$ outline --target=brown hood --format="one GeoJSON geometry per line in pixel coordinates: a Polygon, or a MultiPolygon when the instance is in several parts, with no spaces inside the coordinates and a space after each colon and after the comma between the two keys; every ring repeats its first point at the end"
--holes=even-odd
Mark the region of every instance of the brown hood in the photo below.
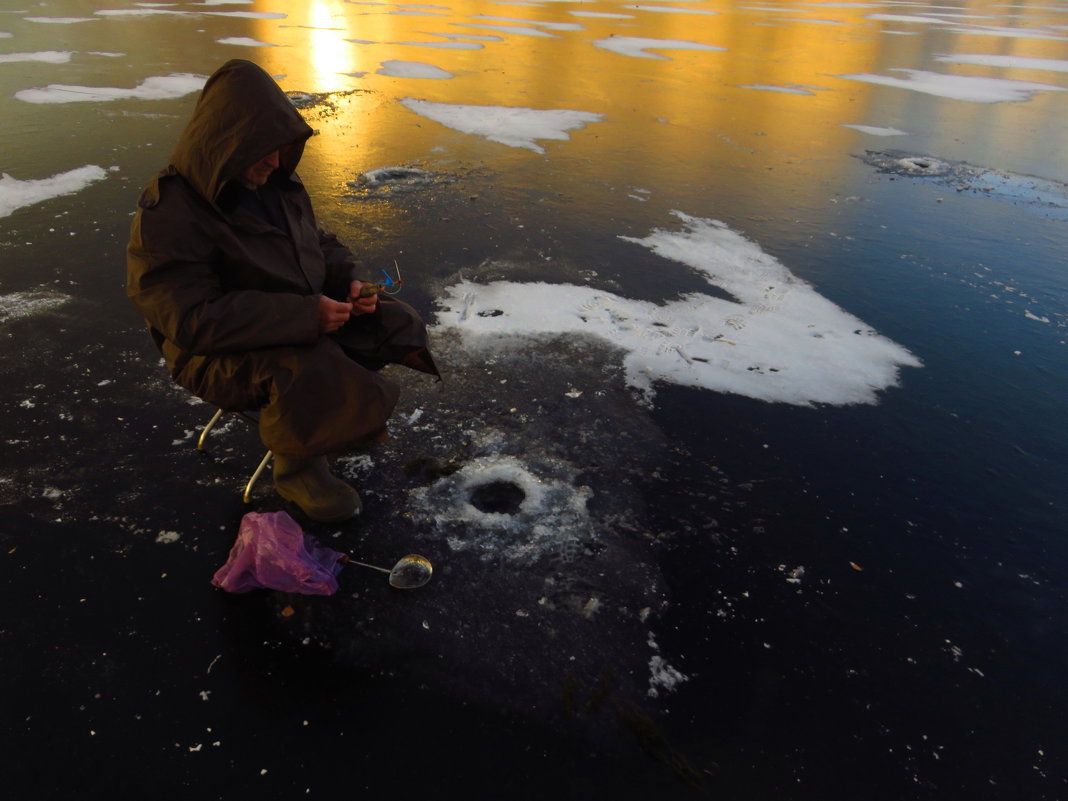
{"type": "Polygon", "coordinates": [[[294,171],[303,152],[304,143],[314,133],[274,80],[259,66],[247,60],[234,59],[227,62],[208,79],[199,97],[191,119],[182,134],[170,160],[171,166],[191,184],[208,202],[213,204],[225,183],[265,156],[288,145],[295,146],[283,150],[280,172],[287,176],[294,171]]]}

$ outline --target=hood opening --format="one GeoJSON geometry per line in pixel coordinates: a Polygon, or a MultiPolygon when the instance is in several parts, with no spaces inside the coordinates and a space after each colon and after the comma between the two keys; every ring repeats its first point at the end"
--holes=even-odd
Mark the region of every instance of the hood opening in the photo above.
{"type": "Polygon", "coordinates": [[[223,186],[261,158],[276,150],[282,150],[278,172],[287,176],[294,171],[302,156],[305,143],[314,132],[270,75],[251,61],[236,59],[227,62],[208,79],[199,97],[192,116],[171,156],[171,165],[208,201],[214,204],[223,186]]]}

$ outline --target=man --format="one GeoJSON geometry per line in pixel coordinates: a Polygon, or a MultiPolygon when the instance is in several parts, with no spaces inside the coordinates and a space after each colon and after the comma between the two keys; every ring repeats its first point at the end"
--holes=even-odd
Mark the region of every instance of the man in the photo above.
{"type": "Polygon", "coordinates": [[[325,455],[386,438],[386,425],[399,395],[398,385],[375,372],[390,361],[438,376],[422,321],[411,307],[388,297],[362,297],[355,256],[334,237],[318,228],[308,195],[294,172],[312,131],[271,77],[252,62],[232,59],[209,78],[168,165],[142,192],[127,251],[127,294],[143,315],[175,381],[206,401],[229,410],[260,408],[259,429],[263,442],[274,452],[274,482],[279,494],[298,505],[314,521],[339,521],[359,513],[361,505],[357,491],[330,473],[325,455]]]}

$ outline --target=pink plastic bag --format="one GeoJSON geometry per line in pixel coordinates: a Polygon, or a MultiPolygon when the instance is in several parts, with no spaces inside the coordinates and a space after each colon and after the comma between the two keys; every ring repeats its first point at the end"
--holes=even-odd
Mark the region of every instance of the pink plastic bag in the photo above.
{"type": "Polygon", "coordinates": [[[304,533],[298,524],[285,512],[268,513],[247,513],[242,519],[238,536],[227,561],[215,574],[211,583],[229,592],[242,593],[258,588],[263,588],[314,595],[332,595],[338,588],[336,577],[343,565],[339,560],[345,555],[321,545],[312,537],[304,533]]]}

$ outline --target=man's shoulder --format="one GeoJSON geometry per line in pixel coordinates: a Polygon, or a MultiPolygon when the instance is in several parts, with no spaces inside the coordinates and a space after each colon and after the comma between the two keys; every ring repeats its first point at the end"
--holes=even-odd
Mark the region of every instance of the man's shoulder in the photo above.
{"type": "Polygon", "coordinates": [[[145,210],[168,209],[172,207],[188,206],[195,195],[188,183],[175,171],[173,167],[168,167],[157,174],[143,190],[138,200],[139,208],[145,210]]]}
{"type": "Polygon", "coordinates": [[[218,215],[192,188],[181,176],[172,170],[164,170],[154,177],[141,193],[134,225],[133,239],[146,247],[170,251],[196,254],[200,256],[209,251],[218,232],[218,215]]]}

